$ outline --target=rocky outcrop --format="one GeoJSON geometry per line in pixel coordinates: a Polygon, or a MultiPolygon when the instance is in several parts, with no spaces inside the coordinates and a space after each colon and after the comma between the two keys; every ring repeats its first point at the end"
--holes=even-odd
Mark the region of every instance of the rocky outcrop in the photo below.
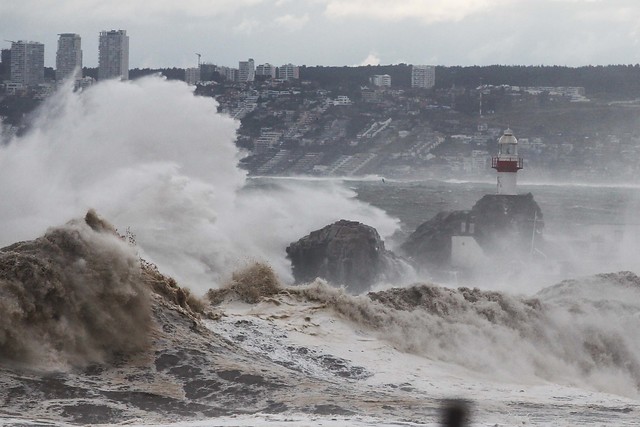
{"type": "Polygon", "coordinates": [[[482,248],[489,253],[495,252],[500,253],[507,251],[514,251],[518,253],[529,253],[531,249],[531,243],[535,228],[536,237],[540,238],[544,226],[542,211],[531,193],[523,195],[510,196],[506,195],[486,195],[477,202],[471,210],[475,221],[475,233],[476,239],[482,248]]]}
{"type": "Polygon", "coordinates": [[[429,266],[446,267],[451,263],[452,243],[451,236],[472,236],[487,256],[509,253],[513,255],[530,253],[534,234],[537,247],[542,243],[543,214],[532,193],[523,195],[486,195],[477,202],[471,210],[461,211],[440,212],[435,217],[420,225],[401,247],[402,253],[419,264],[429,266]]]}
{"type": "Polygon", "coordinates": [[[293,272],[296,283],[302,283],[309,282],[319,277],[339,285],[344,285],[350,293],[359,293],[369,290],[374,283],[383,280],[392,280],[398,277],[404,263],[392,253],[386,250],[383,242],[378,233],[373,227],[355,221],[342,220],[313,232],[288,246],[286,252],[292,264],[293,272]]]}
{"type": "Polygon", "coordinates": [[[471,219],[471,211],[444,211],[438,213],[435,217],[422,224],[411,234],[407,240],[401,247],[402,252],[420,264],[426,263],[436,265],[444,265],[450,263],[451,246],[451,236],[459,234],[463,224],[468,224],[471,219]]]}

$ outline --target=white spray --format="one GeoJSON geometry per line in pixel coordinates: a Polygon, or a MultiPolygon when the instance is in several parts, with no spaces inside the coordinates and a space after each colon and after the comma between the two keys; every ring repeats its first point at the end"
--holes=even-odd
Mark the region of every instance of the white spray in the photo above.
{"type": "Polygon", "coordinates": [[[267,261],[285,281],[291,279],[290,266],[285,257],[285,246],[309,232],[342,218],[360,221],[377,228],[383,238],[397,230],[398,222],[379,210],[356,200],[353,192],[336,184],[313,185],[291,182],[261,191],[243,191],[247,174],[236,166],[241,155],[234,143],[238,122],[217,113],[217,104],[213,99],[195,96],[185,83],[166,81],[159,77],[150,77],[131,82],[106,81],[83,92],[74,93],[67,87],[48,100],[39,111],[32,129],[24,136],[12,139],[0,152],[0,245],[37,237],[50,226],[63,223],[93,208],[123,231],[128,226],[134,234],[143,256],[186,285],[202,291],[221,283],[230,273],[248,261],[267,261]]]}

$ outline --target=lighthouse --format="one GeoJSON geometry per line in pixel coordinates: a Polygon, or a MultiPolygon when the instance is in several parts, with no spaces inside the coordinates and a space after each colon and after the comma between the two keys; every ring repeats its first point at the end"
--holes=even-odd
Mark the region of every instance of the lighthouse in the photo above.
{"type": "Polygon", "coordinates": [[[506,129],[498,141],[498,155],[492,158],[492,168],[497,169],[497,194],[502,195],[516,195],[517,177],[517,171],[523,168],[523,159],[518,157],[517,146],[517,139],[514,137],[511,129],[506,129]]]}

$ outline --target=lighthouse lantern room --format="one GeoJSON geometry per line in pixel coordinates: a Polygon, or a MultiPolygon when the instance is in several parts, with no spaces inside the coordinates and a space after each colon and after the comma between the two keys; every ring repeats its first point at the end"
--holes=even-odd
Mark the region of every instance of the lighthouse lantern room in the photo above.
{"type": "Polygon", "coordinates": [[[514,137],[511,129],[506,129],[498,141],[498,155],[492,158],[492,168],[497,169],[497,194],[504,195],[516,195],[517,175],[518,170],[523,169],[523,159],[518,157],[517,146],[517,139],[514,137]]]}

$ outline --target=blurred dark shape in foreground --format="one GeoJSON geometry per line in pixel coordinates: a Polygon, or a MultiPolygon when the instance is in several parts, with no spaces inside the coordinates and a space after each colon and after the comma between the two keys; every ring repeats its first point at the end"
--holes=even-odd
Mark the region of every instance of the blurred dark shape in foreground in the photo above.
{"type": "Polygon", "coordinates": [[[443,402],[441,425],[445,427],[463,427],[469,425],[469,402],[464,400],[456,399],[452,399],[443,402]]]}

